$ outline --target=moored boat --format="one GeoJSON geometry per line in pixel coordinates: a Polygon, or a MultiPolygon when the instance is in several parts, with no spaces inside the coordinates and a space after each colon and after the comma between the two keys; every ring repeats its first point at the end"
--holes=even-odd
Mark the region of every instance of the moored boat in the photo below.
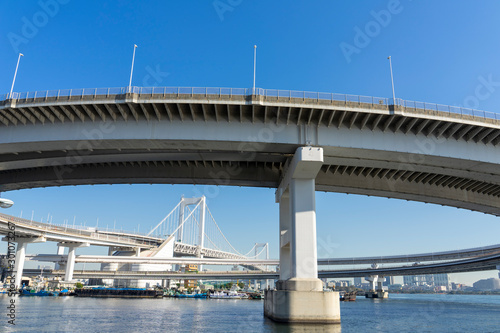
{"type": "Polygon", "coordinates": [[[253,292],[255,293],[249,293],[248,297],[249,299],[260,300],[264,299],[264,297],[263,293],[257,293],[253,292]]]}
{"type": "Polygon", "coordinates": [[[39,290],[33,289],[21,289],[20,294],[22,296],[58,296],[59,293],[54,291],[39,290]]]}
{"type": "Polygon", "coordinates": [[[198,293],[194,294],[177,294],[172,297],[179,298],[196,298],[200,299],[207,298],[207,293],[198,293]]]}
{"type": "Polygon", "coordinates": [[[153,290],[142,288],[105,288],[100,287],[96,288],[89,288],[75,289],[74,292],[77,297],[95,297],[108,298],[112,297],[131,298],[156,298],[163,297],[163,291],[159,290],[153,290]]]}
{"type": "Polygon", "coordinates": [[[231,291],[223,291],[219,292],[217,291],[209,295],[209,298],[214,299],[240,299],[247,298],[249,297],[245,294],[239,293],[234,290],[229,290],[231,291]]]}
{"type": "Polygon", "coordinates": [[[340,293],[340,301],[355,301],[356,299],[357,293],[356,291],[352,291],[350,292],[346,292],[340,293]]]}

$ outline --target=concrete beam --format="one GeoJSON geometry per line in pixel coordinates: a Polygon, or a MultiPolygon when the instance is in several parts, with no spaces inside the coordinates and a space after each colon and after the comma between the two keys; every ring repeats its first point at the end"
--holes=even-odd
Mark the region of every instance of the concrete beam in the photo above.
{"type": "Polygon", "coordinates": [[[56,246],[61,247],[71,247],[76,248],[85,247],[89,247],[90,245],[90,243],[88,242],[60,242],[56,244],[58,245],[56,246]]]}
{"type": "Polygon", "coordinates": [[[300,147],[296,149],[295,153],[288,166],[276,191],[276,203],[280,202],[280,199],[283,194],[288,188],[292,179],[315,179],[324,162],[323,153],[323,148],[317,147],[300,147]]]}
{"type": "MultiPolygon", "coordinates": [[[[63,264],[59,261],[55,263],[55,270],[63,269],[67,268],[65,266],[65,264],[63,264]]],[[[57,253],[58,256],[63,256],[64,254],[64,248],[66,248],[62,246],[58,246],[57,253]]]]}
{"type": "MultiPolygon", "coordinates": [[[[16,237],[16,238],[15,242],[20,243],[42,243],[47,241],[46,237],[16,237]]],[[[3,240],[2,241],[10,242],[13,241],[6,238],[8,237],[5,237],[1,239],[3,240]]]]}

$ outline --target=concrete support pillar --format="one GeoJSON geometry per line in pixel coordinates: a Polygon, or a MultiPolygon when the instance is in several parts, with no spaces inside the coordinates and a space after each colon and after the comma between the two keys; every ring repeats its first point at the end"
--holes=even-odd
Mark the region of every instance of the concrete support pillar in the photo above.
{"type": "Polygon", "coordinates": [[[370,282],[370,290],[366,293],[366,297],[369,298],[387,298],[388,296],[388,292],[384,291],[383,288],[384,276],[372,275],[373,276],[365,277],[365,281],[366,280],[370,282]]]}
{"type": "Polygon", "coordinates": [[[75,264],[75,259],[76,255],[75,254],[76,248],[83,247],[87,247],[91,244],[87,243],[58,243],[58,246],[63,246],[68,247],[68,251],[66,267],[65,274],[65,282],[70,282],[73,280],[73,276],[75,264]]]}
{"type": "MultiPolygon", "coordinates": [[[[55,270],[59,270],[67,268],[66,267],[66,265],[59,262],[55,263],[55,270]]],[[[65,247],[61,246],[58,246],[57,251],[57,255],[64,255],[64,253],[65,247]]]]}
{"type": "Polygon", "coordinates": [[[14,283],[16,288],[18,288],[22,287],[21,285],[21,281],[24,267],[24,263],[25,259],[26,249],[28,242],[19,241],[17,244],[15,261],[15,265],[14,269],[15,273],[15,281],[14,283]]]}
{"type": "MultiPolygon", "coordinates": [[[[117,271],[118,269],[118,263],[102,263],[101,266],[101,271],[117,271]]],[[[113,286],[114,284],[114,279],[103,279],[103,284],[109,286],[113,286]]],[[[112,256],[116,249],[114,249],[116,248],[111,246],[109,247],[108,248],[108,256],[112,256]]]]}
{"type": "Polygon", "coordinates": [[[291,265],[290,242],[291,229],[290,206],[290,202],[289,193],[288,191],[282,195],[279,203],[280,233],[280,280],[283,281],[288,280],[291,276],[291,265]]]}
{"type": "Polygon", "coordinates": [[[26,248],[28,243],[38,243],[47,241],[44,237],[32,238],[19,238],[21,237],[15,239],[17,244],[15,260],[14,271],[14,283],[17,289],[21,287],[21,283],[24,267],[25,258],[26,252],[26,248]]]}
{"type": "Polygon", "coordinates": [[[65,281],[67,282],[71,282],[73,278],[74,267],[75,263],[75,253],[76,247],[70,246],[68,248],[67,265],[66,263],[65,281]]]}
{"type": "Polygon", "coordinates": [[[315,204],[315,179],[292,179],[290,191],[291,211],[291,272],[292,278],[303,279],[314,279],[318,280],[317,267],[316,221],[315,204]]]}
{"type": "Polygon", "coordinates": [[[500,265],[498,265],[497,264],[496,269],[499,270],[499,271],[498,275],[500,279],[500,265]]]}
{"type": "Polygon", "coordinates": [[[384,276],[378,276],[377,285],[377,292],[382,291],[383,291],[383,284],[385,279],[384,276]]]}
{"type": "Polygon", "coordinates": [[[370,287],[369,291],[375,292],[376,288],[377,280],[378,280],[378,276],[369,276],[364,279],[370,283],[370,287]]]}
{"type": "Polygon", "coordinates": [[[318,279],[317,260],[316,227],[315,196],[315,178],[323,164],[323,148],[311,147],[302,147],[297,149],[286,170],[276,194],[276,200],[280,205],[280,279],[276,286],[277,290],[266,290],[264,302],[264,315],[276,321],[306,323],[329,323],[336,324],[340,323],[340,309],[338,292],[323,292],[322,280],[318,279]]]}

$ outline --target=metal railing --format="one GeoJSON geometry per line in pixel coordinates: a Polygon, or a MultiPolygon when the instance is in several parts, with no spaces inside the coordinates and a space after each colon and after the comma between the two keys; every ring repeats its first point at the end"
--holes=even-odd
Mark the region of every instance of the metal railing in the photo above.
{"type": "Polygon", "coordinates": [[[255,88],[227,88],[205,87],[118,87],[114,88],[96,88],[74,89],[52,90],[16,93],[0,95],[0,102],[12,99],[18,101],[42,98],[82,98],[90,96],[105,96],[122,95],[128,93],[132,93],[140,95],[151,95],[204,96],[208,97],[219,96],[261,96],[265,98],[292,99],[296,99],[337,102],[356,103],[360,105],[385,106],[394,105],[406,108],[447,113],[465,116],[470,116],[491,119],[500,120],[500,113],[486,111],[469,108],[432,103],[405,100],[398,98],[394,100],[390,98],[343,94],[286,90],[255,88]]]}

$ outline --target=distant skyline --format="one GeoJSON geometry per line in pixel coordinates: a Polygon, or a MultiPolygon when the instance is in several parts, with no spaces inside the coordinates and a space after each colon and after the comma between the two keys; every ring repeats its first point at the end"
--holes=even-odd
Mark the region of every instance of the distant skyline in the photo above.
{"type": "MultiPolygon", "coordinates": [[[[65,0],[4,2],[1,7],[4,17],[0,24],[0,61],[3,65],[0,80],[0,95],[10,91],[18,54],[22,53],[14,91],[21,92],[37,90],[128,86],[133,47],[137,43],[132,86],[151,86],[253,87],[253,46],[257,45],[256,87],[342,93],[392,98],[388,56],[391,56],[394,73],[395,94],[397,98],[468,107],[497,112],[500,105],[499,22],[500,3],[496,1],[396,1],[316,2],[214,1],[193,3],[169,2],[100,1],[92,4],[65,0]]],[[[256,243],[269,243],[271,257],[278,258],[278,206],[274,201],[274,189],[183,185],[97,185],[46,188],[5,192],[1,196],[14,200],[15,206],[0,212],[13,215],[40,220],[52,215],[52,223],[77,222],[95,225],[99,218],[99,227],[114,226],[144,231],[157,224],[177,203],[182,195],[189,197],[205,194],[212,213],[229,240],[242,252],[246,252],[256,243]]],[[[318,257],[347,257],[420,253],[493,245],[499,243],[500,222],[497,217],[455,208],[384,198],[317,192],[318,257]],[[381,233],[380,241],[373,241],[373,233],[381,233]]],[[[451,281],[470,284],[482,278],[498,277],[498,271],[451,275],[451,281]]],[[[28,252],[55,253],[55,244],[28,245],[28,252]]],[[[107,253],[104,248],[79,249],[77,253],[107,253]]],[[[5,253],[7,243],[1,242],[0,252],[5,253]]]]}

